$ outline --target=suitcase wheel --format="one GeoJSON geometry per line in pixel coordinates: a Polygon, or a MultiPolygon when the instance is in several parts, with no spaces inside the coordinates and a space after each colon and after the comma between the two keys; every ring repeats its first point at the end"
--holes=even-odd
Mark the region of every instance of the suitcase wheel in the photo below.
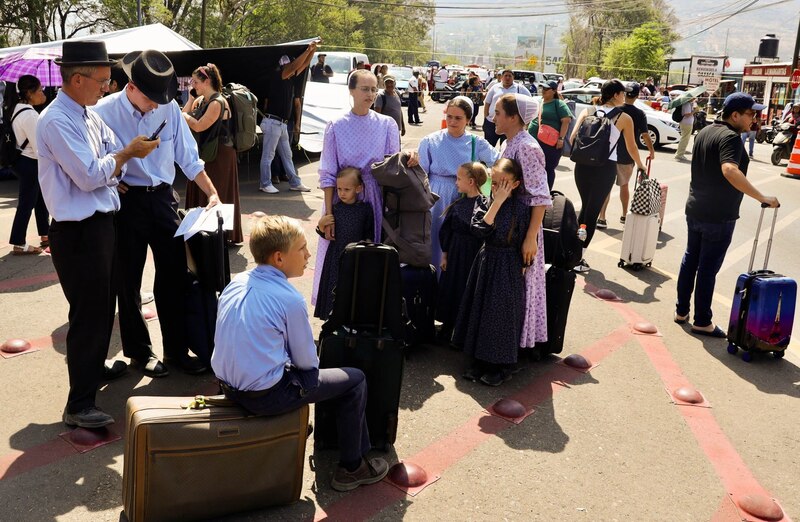
{"type": "Polygon", "coordinates": [[[621,268],[624,268],[625,264],[625,261],[621,259],[620,260],[617,266],[621,268]]]}
{"type": "Polygon", "coordinates": [[[751,362],[753,357],[752,353],[749,351],[744,351],[742,355],[742,360],[745,362],[751,362]]]}
{"type": "Polygon", "coordinates": [[[632,270],[635,271],[641,271],[644,267],[645,266],[640,263],[635,263],[631,265],[632,270]]]}
{"type": "Polygon", "coordinates": [[[727,347],[727,349],[728,353],[734,355],[738,353],[738,347],[735,345],[731,343],[729,343],[727,347]]]}
{"type": "Polygon", "coordinates": [[[776,351],[772,352],[773,356],[775,359],[779,359],[783,358],[785,354],[785,350],[780,350],[782,351],[776,351]]]}
{"type": "Polygon", "coordinates": [[[648,262],[646,265],[646,267],[650,267],[652,266],[652,262],[648,262]]]}

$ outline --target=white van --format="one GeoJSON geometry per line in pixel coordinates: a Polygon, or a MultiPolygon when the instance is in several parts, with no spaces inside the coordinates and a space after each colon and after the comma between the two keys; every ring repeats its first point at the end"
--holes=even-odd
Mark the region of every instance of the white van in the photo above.
{"type": "Polygon", "coordinates": [[[316,52],[311,62],[312,67],[318,60],[317,56],[321,53],[326,55],[325,64],[332,68],[334,75],[330,79],[329,83],[336,84],[346,85],[349,73],[356,68],[358,62],[362,60],[365,64],[369,64],[369,60],[366,54],[361,53],[343,52],[332,51],[330,52],[316,52]]]}

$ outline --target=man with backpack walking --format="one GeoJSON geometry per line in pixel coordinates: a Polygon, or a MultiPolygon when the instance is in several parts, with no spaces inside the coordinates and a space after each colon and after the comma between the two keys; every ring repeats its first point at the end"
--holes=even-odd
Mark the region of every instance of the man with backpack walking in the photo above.
{"type": "Polygon", "coordinates": [[[200,159],[196,142],[177,105],[173,100],[177,90],[177,78],[171,61],[159,51],[131,52],[122,59],[122,67],[129,80],[123,91],[104,97],[94,109],[122,143],[128,142],[138,135],[152,136],[160,128],[161,145],[145,159],[128,163],[126,174],[118,186],[122,208],[117,214],[116,269],[119,274],[116,284],[120,329],[123,351],[146,376],[163,377],[169,373],[165,364],[179,367],[188,374],[202,373],[207,368],[197,359],[189,356],[186,343],[185,294],[186,258],[183,237],[174,237],[181,220],[177,213],[178,196],[173,187],[176,162],[188,179],[193,180],[208,197],[210,207],[219,203],[217,192],[200,159]],[[162,333],[164,364],[155,356],[147,325],[141,311],[140,289],[148,247],[152,250],[156,271],[154,293],[162,333]]]}
{"type": "MultiPolygon", "coordinates": [[[[675,116],[673,116],[673,120],[679,122],[681,138],[678,144],[674,159],[680,161],[686,161],[685,155],[688,144],[693,131],[694,121],[694,116],[695,104],[693,100],[690,100],[679,107],[680,111],[681,119],[677,120],[675,116]]],[[[678,108],[674,111],[677,112],[678,108]]]]}
{"type": "Polygon", "coordinates": [[[289,178],[290,190],[302,192],[307,192],[311,189],[304,185],[297,173],[292,161],[292,153],[288,130],[288,123],[294,113],[296,96],[295,89],[296,77],[303,74],[308,67],[317,47],[317,42],[313,41],[302,54],[293,60],[287,55],[281,56],[276,67],[270,72],[268,96],[264,101],[264,116],[260,125],[263,132],[263,145],[260,166],[260,191],[271,194],[280,192],[272,183],[271,166],[277,152],[286,173],[289,178]]]}

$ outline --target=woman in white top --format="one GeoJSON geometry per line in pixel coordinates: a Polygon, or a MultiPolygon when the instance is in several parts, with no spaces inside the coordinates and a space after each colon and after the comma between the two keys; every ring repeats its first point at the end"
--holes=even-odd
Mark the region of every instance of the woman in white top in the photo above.
{"type": "MultiPolygon", "coordinates": [[[[584,242],[584,253],[591,241],[595,230],[598,217],[604,202],[611,190],[616,179],[617,169],[616,146],[624,146],[639,169],[645,170],[645,166],[640,158],[634,135],[634,125],[631,117],[619,109],[624,103],[626,91],[630,91],[631,87],[625,85],[619,80],[607,80],[602,86],[600,99],[596,109],[591,107],[586,109],[580,114],[570,139],[573,142],[583,120],[597,110],[602,112],[616,123],[611,129],[609,158],[602,166],[593,166],[576,164],[574,172],[576,186],[581,198],[581,209],[577,223],[586,225],[587,236],[584,242]]],[[[588,272],[590,267],[583,258],[575,268],[576,272],[588,272]]]]}
{"type": "Polygon", "coordinates": [[[24,75],[17,81],[17,91],[19,99],[12,109],[12,126],[16,139],[18,148],[22,149],[21,155],[11,168],[19,179],[19,193],[17,207],[11,231],[10,240],[13,255],[38,255],[49,245],[48,235],[49,231],[49,214],[41,194],[38,178],[38,155],[36,139],[36,130],[39,114],[33,107],[44,104],[46,100],[41,83],[35,76],[24,75]],[[37,229],[41,242],[39,247],[27,244],[26,235],[32,211],[35,211],[37,229]]]}

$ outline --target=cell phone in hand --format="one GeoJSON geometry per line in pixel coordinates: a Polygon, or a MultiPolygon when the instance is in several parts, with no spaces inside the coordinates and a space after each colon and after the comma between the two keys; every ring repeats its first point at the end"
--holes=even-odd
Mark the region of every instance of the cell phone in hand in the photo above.
{"type": "Polygon", "coordinates": [[[148,139],[148,141],[152,141],[158,138],[158,136],[167,123],[167,120],[165,119],[148,139]]]}
{"type": "Polygon", "coordinates": [[[192,98],[197,98],[198,96],[197,92],[193,87],[189,92],[190,96],[194,97],[192,98]]]}

